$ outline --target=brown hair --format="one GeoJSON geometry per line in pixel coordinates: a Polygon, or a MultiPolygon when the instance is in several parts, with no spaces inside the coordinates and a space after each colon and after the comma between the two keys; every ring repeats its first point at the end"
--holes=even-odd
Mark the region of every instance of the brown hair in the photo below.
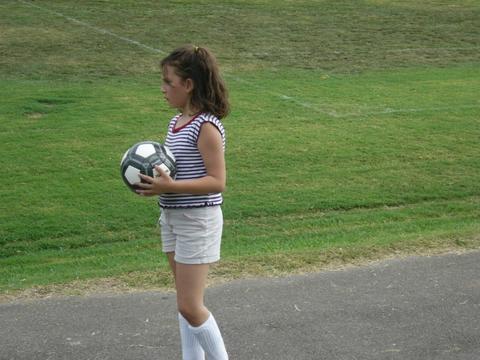
{"type": "Polygon", "coordinates": [[[193,81],[194,86],[191,97],[191,105],[200,110],[205,112],[209,112],[221,119],[228,115],[230,108],[228,97],[228,92],[224,82],[220,75],[219,68],[215,57],[207,48],[190,45],[186,45],[175,50],[161,61],[162,70],[168,65],[173,67],[177,75],[184,80],[189,79],[193,81]]]}

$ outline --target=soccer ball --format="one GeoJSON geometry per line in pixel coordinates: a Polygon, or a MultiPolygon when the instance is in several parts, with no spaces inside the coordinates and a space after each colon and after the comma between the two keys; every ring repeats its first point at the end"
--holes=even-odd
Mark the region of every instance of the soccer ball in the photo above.
{"type": "Polygon", "coordinates": [[[134,184],[144,181],[139,177],[139,173],[154,177],[160,176],[159,175],[154,166],[159,165],[166,174],[170,175],[170,177],[175,178],[176,172],[176,161],[174,155],[166,146],[154,141],[143,141],[134,145],[126,151],[121,160],[120,167],[121,176],[126,185],[133,191],[141,188],[134,184]]]}

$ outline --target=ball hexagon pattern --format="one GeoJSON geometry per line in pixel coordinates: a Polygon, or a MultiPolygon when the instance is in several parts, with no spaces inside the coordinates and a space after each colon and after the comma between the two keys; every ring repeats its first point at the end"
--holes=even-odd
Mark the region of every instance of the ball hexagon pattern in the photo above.
{"type": "Polygon", "coordinates": [[[176,172],[176,161],[174,155],[165,145],[152,141],[144,141],[135,144],[126,151],[123,156],[120,165],[121,176],[126,185],[134,192],[140,188],[136,184],[143,181],[138,174],[144,174],[153,177],[159,176],[155,168],[156,165],[160,166],[162,170],[173,178],[175,178],[176,172]]]}

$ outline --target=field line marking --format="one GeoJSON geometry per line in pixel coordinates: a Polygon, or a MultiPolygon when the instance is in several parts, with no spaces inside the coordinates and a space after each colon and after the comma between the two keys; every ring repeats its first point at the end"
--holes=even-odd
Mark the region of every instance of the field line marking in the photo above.
{"type": "Polygon", "coordinates": [[[470,47],[432,47],[412,48],[388,49],[384,51],[387,52],[395,52],[424,51],[435,51],[439,50],[446,51],[467,50],[479,50],[480,46],[472,46],[470,47]]]}
{"type": "Polygon", "coordinates": [[[358,112],[338,112],[335,110],[322,110],[315,106],[307,102],[304,102],[296,98],[292,97],[273,91],[266,89],[256,83],[234,76],[230,75],[230,77],[238,82],[244,83],[262,90],[265,92],[282,100],[291,102],[303,107],[325,115],[327,115],[337,119],[341,118],[358,117],[376,115],[382,115],[398,113],[412,113],[434,111],[448,111],[460,109],[473,109],[480,108],[480,104],[476,105],[439,106],[420,108],[393,108],[387,107],[376,110],[368,111],[368,107],[365,112],[360,111],[358,112]]]}
{"type": "Polygon", "coordinates": [[[307,109],[315,111],[319,113],[333,117],[339,117],[335,111],[331,111],[323,110],[312,104],[307,102],[302,101],[294,97],[286,95],[282,93],[270,90],[263,87],[254,82],[229,74],[227,75],[237,82],[248,84],[247,85],[255,87],[262,90],[262,91],[280,99],[284,101],[288,101],[296,104],[307,109]]]}
{"type": "Polygon", "coordinates": [[[102,34],[107,35],[126,42],[156,53],[167,54],[165,51],[146,45],[140,42],[117,34],[105,29],[94,26],[88,23],[66,15],[62,13],[37,5],[27,1],[21,0],[16,0],[21,3],[27,6],[33,7],[41,10],[58,16],[66,19],[72,22],[90,29],[102,34]]]}
{"type": "Polygon", "coordinates": [[[336,114],[336,118],[340,118],[355,117],[375,115],[381,115],[397,113],[414,113],[418,112],[439,111],[448,111],[460,109],[475,109],[480,108],[480,104],[478,105],[467,105],[447,106],[443,106],[420,108],[403,108],[398,109],[390,108],[386,108],[382,110],[353,113],[336,114]]]}

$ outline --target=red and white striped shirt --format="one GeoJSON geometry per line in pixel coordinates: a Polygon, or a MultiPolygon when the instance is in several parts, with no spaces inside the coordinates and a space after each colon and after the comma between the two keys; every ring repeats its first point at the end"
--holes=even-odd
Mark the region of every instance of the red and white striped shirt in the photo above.
{"type": "MultiPolygon", "coordinates": [[[[214,115],[207,113],[200,113],[195,116],[186,124],[178,128],[176,126],[178,120],[181,114],[176,115],[169,123],[167,136],[164,144],[171,150],[176,159],[177,172],[175,180],[194,179],[203,177],[207,175],[206,169],[197,143],[200,134],[201,126],[206,122],[213,124],[218,130],[222,137],[223,147],[225,150],[225,130],[220,120],[214,115]]],[[[223,198],[221,193],[196,194],[183,194],[170,193],[160,195],[159,200],[159,205],[164,208],[180,208],[199,207],[219,205],[223,203],[223,198]]]]}

